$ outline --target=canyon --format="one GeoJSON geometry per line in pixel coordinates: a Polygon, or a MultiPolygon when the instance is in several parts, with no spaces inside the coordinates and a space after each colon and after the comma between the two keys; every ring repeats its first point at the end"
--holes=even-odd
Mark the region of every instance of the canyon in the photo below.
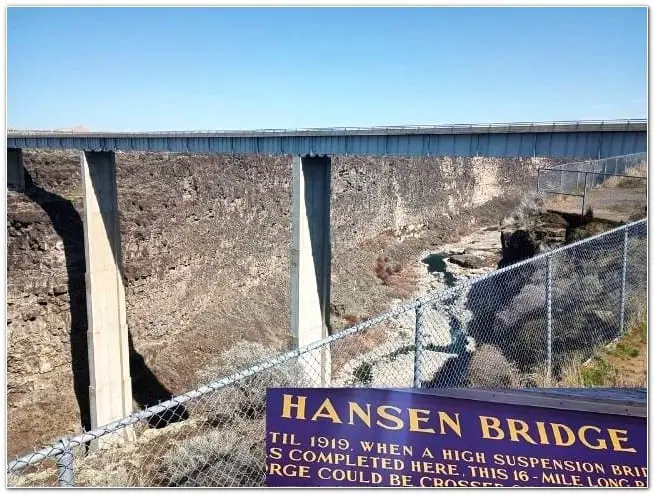
{"type": "MultiPolygon", "coordinates": [[[[196,387],[207,375],[203,371],[239,341],[260,342],[274,354],[284,350],[289,314],[290,196],[290,156],[202,155],[153,153],[120,153],[116,155],[127,316],[131,342],[130,359],[136,409],[196,387]]],[[[466,236],[489,231],[490,251],[497,248],[500,221],[517,208],[525,194],[534,189],[537,167],[563,162],[547,159],[440,158],[336,157],[332,164],[332,333],[425,290],[423,257],[466,236]]],[[[84,253],[79,155],[73,152],[24,150],[23,157],[28,178],[26,191],[8,191],[8,266],[7,333],[8,455],[15,455],[81,429],[85,399],[86,315],[84,284],[84,253]]],[[[497,259],[497,251],[489,253],[488,269],[497,259]]]]}

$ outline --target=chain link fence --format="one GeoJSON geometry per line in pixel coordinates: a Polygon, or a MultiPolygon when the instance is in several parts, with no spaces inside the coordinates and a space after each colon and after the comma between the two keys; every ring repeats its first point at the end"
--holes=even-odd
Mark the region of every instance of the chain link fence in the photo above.
{"type": "Polygon", "coordinates": [[[628,178],[640,180],[645,180],[647,175],[643,176],[643,171],[646,172],[647,164],[647,153],[643,152],[615,157],[562,164],[554,167],[546,167],[538,170],[537,189],[540,193],[557,194],[582,198],[581,214],[585,214],[587,203],[587,197],[589,190],[599,187],[608,182],[620,178],[628,178]]]}
{"type": "Polygon", "coordinates": [[[560,382],[568,365],[580,365],[627,330],[646,310],[647,282],[647,220],[644,219],[538,256],[397,307],[304,348],[277,355],[257,343],[242,342],[222,356],[222,367],[211,369],[205,380],[218,374],[228,376],[93,431],[68,438],[10,462],[7,468],[9,486],[212,487],[264,486],[265,476],[265,400],[267,387],[310,387],[320,373],[325,352],[330,355],[332,387],[406,387],[493,386],[497,387],[552,386],[560,382]]]}

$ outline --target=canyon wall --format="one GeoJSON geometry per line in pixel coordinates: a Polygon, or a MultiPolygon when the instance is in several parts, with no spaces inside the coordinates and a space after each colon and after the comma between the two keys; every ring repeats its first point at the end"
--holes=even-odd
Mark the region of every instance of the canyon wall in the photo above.
{"type": "MultiPolygon", "coordinates": [[[[288,279],[290,236],[290,156],[227,156],[148,153],[118,153],[116,157],[128,323],[134,347],[132,377],[142,390],[134,394],[140,406],[167,393],[180,393],[197,384],[196,372],[239,339],[255,340],[279,349],[288,325],[288,279]]],[[[83,402],[86,322],[80,165],[77,152],[23,151],[24,163],[34,185],[23,193],[8,191],[8,283],[7,318],[8,454],[14,455],[80,429],[80,398],[83,402]]],[[[332,167],[333,307],[339,307],[339,315],[369,316],[387,304],[393,294],[375,278],[373,266],[382,244],[370,241],[386,234],[386,244],[400,241],[408,231],[414,236],[449,233],[459,226],[471,226],[480,215],[501,220],[511,204],[535,186],[536,167],[555,161],[542,159],[334,157],[332,167]],[[484,207],[500,199],[501,209],[484,213],[484,207]]]]}

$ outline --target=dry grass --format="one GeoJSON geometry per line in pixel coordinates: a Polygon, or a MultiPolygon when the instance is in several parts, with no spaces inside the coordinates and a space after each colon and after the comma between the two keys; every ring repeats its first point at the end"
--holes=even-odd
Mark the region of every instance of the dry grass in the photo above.
{"type": "Polygon", "coordinates": [[[608,346],[597,350],[593,358],[584,362],[579,358],[569,358],[562,369],[560,382],[554,384],[558,387],[645,387],[647,383],[647,321],[646,316],[641,318],[639,322],[631,326],[627,333],[615,342],[608,346]]]}
{"type": "Polygon", "coordinates": [[[392,263],[388,256],[379,255],[375,261],[374,270],[375,276],[380,280],[383,285],[388,285],[391,277],[395,274],[399,273],[402,269],[402,265],[398,263],[392,263]]]}
{"type": "Polygon", "coordinates": [[[360,356],[365,354],[378,347],[387,340],[386,332],[381,330],[378,326],[349,336],[332,344],[332,369],[333,373],[337,373],[350,361],[360,356]]]}
{"type": "Polygon", "coordinates": [[[260,429],[258,434],[253,434],[251,428],[215,429],[177,443],[167,456],[163,457],[158,470],[157,485],[172,487],[243,487],[263,486],[265,475],[265,450],[263,446],[264,432],[264,423],[262,419],[255,424],[260,429]]]}
{"type": "MultiPolygon", "coordinates": [[[[265,410],[267,389],[271,387],[302,386],[305,372],[297,362],[291,361],[238,381],[203,398],[194,409],[197,415],[206,417],[208,425],[215,427],[175,444],[161,459],[156,475],[156,485],[189,487],[254,486],[263,486],[265,462],[263,443],[265,436],[265,410]]],[[[220,376],[226,376],[245,369],[278,353],[257,342],[241,341],[196,374],[200,382],[206,382],[220,376]]]]}
{"type": "Polygon", "coordinates": [[[625,177],[617,183],[617,187],[625,189],[638,189],[646,186],[646,177],[641,178],[625,177]]]}
{"type": "Polygon", "coordinates": [[[611,176],[603,182],[601,186],[605,188],[624,188],[628,189],[635,188],[639,188],[646,186],[647,172],[647,166],[645,163],[645,166],[637,167],[627,170],[628,177],[611,176]],[[641,178],[634,178],[639,177],[641,178]]]}
{"type": "MultiPolygon", "coordinates": [[[[107,442],[85,454],[80,447],[75,450],[75,484],[81,487],[110,487],[203,486],[207,487],[238,486],[262,486],[265,463],[265,423],[262,417],[252,420],[237,417],[226,426],[215,427],[197,413],[194,418],[182,423],[174,424],[164,429],[154,430],[137,426],[135,442],[107,442]]],[[[18,487],[55,486],[57,469],[53,461],[42,462],[37,468],[9,478],[9,485],[18,487]]]]}
{"type": "MultiPolygon", "coordinates": [[[[260,419],[264,417],[266,401],[266,392],[269,387],[301,387],[308,383],[305,378],[307,372],[296,360],[292,360],[258,373],[253,376],[245,378],[208,395],[199,404],[197,410],[214,425],[220,425],[229,424],[242,419],[260,419]]],[[[200,383],[206,383],[220,376],[227,376],[245,369],[279,354],[257,342],[240,341],[233,347],[197,373],[200,383]]]]}
{"type": "Polygon", "coordinates": [[[546,367],[544,363],[536,366],[530,374],[523,376],[523,385],[531,385],[544,388],[561,387],[643,387],[647,385],[647,307],[642,297],[632,295],[626,299],[626,317],[625,324],[628,329],[625,335],[606,345],[601,345],[582,353],[578,351],[567,354],[561,364],[558,377],[549,382],[546,376],[546,367]],[[588,358],[589,353],[592,357],[588,358]]]}
{"type": "Polygon", "coordinates": [[[357,316],[350,314],[346,315],[344,317],[345,322],[350,326],[352,326],[356,324],[360,321],[360,318],[357,316]]]}
{"type": "Polygon", "coordinates": [[[54,459],[48,459],[14,474],[7,475],[6,483],[7,487],[40,487],[49,486],[53,487],[57,485],[57,468],[54,459]]]}
{"type": "MultiPolygon", "coordinates": [[[[105,443],[95,444],[86,454],[84,448],[78,447],[73,450],[75,470],[75,485],[81,487],[137,487],[152,486],[154,482],[152,472],[158,465],[161,452],[171,450],[175,444],[201,429],[204,421],[191,418],[189,421],[173,424],[163,429],[149,429],[143,424],[133,426],[137,436],[133,442],[111,441],[116,435],[105,436],[105,443]]],[[[57,486],[57,470],[54,460],[46,460],[35,467],[22,471],[20,475],[12,476],[7,483],[12,486],[24,487],[57,486]]]]}
{"type": "Polygon", "coordinates": [[[583,202],[581,197],[568,196],[562,195],[550,194],[546,201],[546,205],[547,209],[552,211],[573,212],[577,213],[580,212],[583,202]]]}
{"type": "MultiPolygon", "coordinates": [[[[287,343],[288,325],[289,296],[287,283],[278,278],[250,289],[248,294],[231,300],[224,298],[201,314],[195,314],[197,326],[192,333],[192,337],[179,335],[173,344],[170,340],[162,339],[158,345],[153,345],[144,352],[157,376],[167,383],[176,395],[194,388],[197,384],[198,372],[217,364],[217,357],[223,354],[244,338],[255,339],[267,348],[269,356],[287,343]],[[176,352],[166,351],[169,345],[176,347],[176,352]]],[[[222,375],[203,376],[210,381],[222,375]]]]}
{"type": "Polygon", "coordinates": [[[127,461],[111,462],[107,462],[105,457],[105,464],[100,468],[94,469],[82,468],[77,472],[76,485],[98,486],[115,488],[126,487],[132,487],[136,485],[133,480],[134,476],[129,467],[127,461]]]}
{"type": "Polygon", "coordinates": [[[530,227],[535,218],[539,216],[545,212],[546,201],[547,197],[544,194],[530,193],[523,196],[519,203],[511,213],[511,215],[503,218],[500,224],[501,229],[509,227],[525,229],[530,227]]]}

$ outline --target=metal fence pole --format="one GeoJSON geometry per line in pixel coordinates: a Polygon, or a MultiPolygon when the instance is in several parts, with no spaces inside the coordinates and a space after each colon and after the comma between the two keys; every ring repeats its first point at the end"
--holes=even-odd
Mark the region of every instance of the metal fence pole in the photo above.
{"type": "Polygon", "coordinates": [[[423,342],[424,322],[424,304],[419,304],[415,309],[416,318],[415,331],[415,344],[414,365],[413,388],[420,388],[422,381],[422,355],[424,348],[423,342]]]}
{"type": "Polygon", "coordinates": [[[75,483],[74,461],[74,457],[72,453],[68,439],[62,439],[60,442],[63,452],[56,457],[57,473],[57,483],[58,487],[74,487],[75,483]]]}
{"type": "Polygon", "coordinates": [[[559,183],[560,181],[559,191],[563,191],[563,178],[564,172],[562,171],[560,171],[560,178],[559,183]]]}
{"type": "Polygon", "coordinates": [[[628,241],[628,229],[625,229],[624,232],[623,248],[622,271],[621,295],[620,304],[620,334],[624,334],[625,328],[625,310],[626,288],[627,261],[628,241]]]}
{"type": "Polygon", "coordinates": [[[551,261],[551,256],[548,256],[546,260],[546,301],[547,323],[547,382],[548,386],[551,386],[552,365],[552,284],[551,261]]]}
{"type": "Polygon", "coordinates": [[[583,197],[582,202],[582,209],[581,213],[582,217],[585,213],[586,207],[586,199],[588,180],[588,172],[585,172],[584,185],[583,197]]]}
{"type": "Polygon", "coordinates": [[[537,194],[541,193],[540,192],[540,179],[541,171],[542,170],[538,169],[537,174],[537,194]]]}

